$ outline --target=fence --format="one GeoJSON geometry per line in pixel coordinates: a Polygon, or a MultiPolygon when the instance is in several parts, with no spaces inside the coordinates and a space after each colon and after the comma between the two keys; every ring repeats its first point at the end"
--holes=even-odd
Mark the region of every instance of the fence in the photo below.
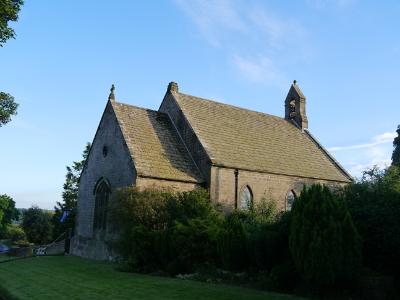
{"type": "Polygon", "coordinates": [[[11,247],[7,257],[0,258],[0,263],[3,263],[15,260],[39,256],[62,255],[70,249],[66,249],[69,244],[69,239],[65,239],[65,233],[61,234],[56,240],[51,243],[46,245],[25,246],[17,246],[11,247]]]}

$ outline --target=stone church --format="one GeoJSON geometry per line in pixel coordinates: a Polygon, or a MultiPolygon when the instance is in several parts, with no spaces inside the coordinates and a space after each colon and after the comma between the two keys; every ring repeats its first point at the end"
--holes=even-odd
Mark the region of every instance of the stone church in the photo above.
{"type": "Polygon", "coordinates": [[[352,181],[351,177],[308,130],[308,121],[306,113],[306,99],[295,80],[284,102],[285,108],[285,117],[283,118],[181,93],[176,82],[170,83],[158,111],[138,107],[117,102],[115,98],[113,86],[81,176],[79,191],[76,231],[71,243],[71,252],[76,255],[100,259],[109,259],[111,252],[107,245],[107,206],[117,188],[135,186],[141,189],[150,188],[164,188],[176,191],[187,191],[202,187],[208,189],[212,200],[226,211],[237,209],[247,209],[250,204],[259,201],[263,198],[275,200],[280,210],[290,210],[295,195],[299,193],[305,184],[320,183],[333,186],[346,184],[352,181]]]}

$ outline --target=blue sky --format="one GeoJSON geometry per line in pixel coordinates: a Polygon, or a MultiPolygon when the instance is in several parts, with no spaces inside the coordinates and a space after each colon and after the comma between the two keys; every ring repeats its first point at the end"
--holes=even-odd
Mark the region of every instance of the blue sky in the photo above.
{"type": "Polygon", "coordinates": [[[116,83],[116,100],[157,110],[169,81],[177,81],[181,91],[235,105],[280,116],[284,114],[283,102],[292,81],[296,79],[307,98],[307,112],[311,131],[353,175],[358,176],[363,169],[374,164],[382,166],[390,162],[394,132],[399,123],[400,17],[400,1],[394,1],[321,0],[289,1],[135,1],[49,1],[26,1],[17,23],[13,24],[18,37],[0,48],[0,90],[11,93],[20,104],[19,113],[10,124],[0,128],[0,192],[11,195],[19,207],[29,207],[32,203],[50,209],[60,200],[65,173],[65,166],[80,158],[86,142],[92,140],[105,105],[111,84],[116,83]]]}

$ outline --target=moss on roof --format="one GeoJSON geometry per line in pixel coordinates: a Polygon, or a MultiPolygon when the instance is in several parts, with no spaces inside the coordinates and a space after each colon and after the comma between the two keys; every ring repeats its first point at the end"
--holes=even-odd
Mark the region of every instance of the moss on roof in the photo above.
{"type": "Polygon", "coordinates": [[[199,183],[203,181],[199,172],[180,139],[168,116],[163,113],[151,110],[111,101],[112,105],[127,145],[135,165],[138,175],[176,180],[199,183]]]}
{"type": "Polygon", "coordinates": [[[181,93],[173,92],[174,97],[209,156],[213,164],[229,167],[289,175],[322,179],[345,182],[351,181],[351,177],[309,136],[307,132],[301,130],[283,118],[249,110],[181,93]]]}

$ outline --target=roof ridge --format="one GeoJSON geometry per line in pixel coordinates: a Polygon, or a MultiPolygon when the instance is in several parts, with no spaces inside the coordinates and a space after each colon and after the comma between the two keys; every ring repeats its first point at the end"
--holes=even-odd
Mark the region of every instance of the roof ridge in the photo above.
{"type": "Polygon", "coordinates": [[[179,92],[178,95],[188,96],[202,101],[206,101],[233,108],[246,111],[253,113],[255,113],[266,116],[271,117],[273,117],[281,120],[286,121],[283,117],[281,117],[263,112],[258,111],[242,107],[217,101],[213,99],[209,99],[191,95],[179,92]]]}
{"type": "Polygon", "coordinates": [[[161,114],[166,114],[162,112],[160,112],[160,111],[147,108],[141,107],[135,105],[119,102],[115,101],[111,104],[116,105],[114,104],[125,106],[131,107],[137,109],[153,112],[161,114]]]}
{"type": "Polygon", "coordinates": [[[196,183],[204,182],[202,176],[189,158],[189,154],[182,149],[179,143],[179,137],[173,128],[173,124],[166,113],[140,107],[128,104],[113,102],[109,101],[114,112],[116,120],[121,131],[124,140],[139,177],[160,178],[167,180],[171,180],[196,183]],[[151,165],[147,164],[151,160],[151,165]],[[152,146],[149,149],[148,145],[152,146]]]}

